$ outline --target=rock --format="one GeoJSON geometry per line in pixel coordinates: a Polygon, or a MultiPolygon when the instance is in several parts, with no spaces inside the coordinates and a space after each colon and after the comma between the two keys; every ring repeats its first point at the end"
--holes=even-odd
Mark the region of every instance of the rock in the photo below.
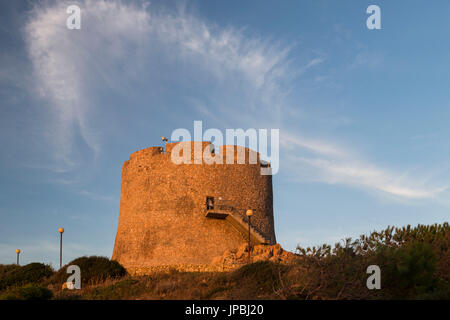
{"type": "Polygon", "coordinates": [[[273,255],[276,256],[280,256],[284,251],[281,246],[280,244],[275,244],[273,247],[273,255]]]}
{"type": "Polygon", "coordinates": [[[223,253],[223,256],[230,256],[232,253],[232,251],[228,249],[223,253]]]}
{"type": "Polygon", "coordinates": [[[258,256],[253,256],[252,258],[252,262],[264,261],[268,259],[264,259],[266,258],[260,255],[256,255],[258,256]]]}
{"type": "MultiPolygon", "coordinates": [[[[274,245],[256,245],[252,247],[251,254],[251,262],[264,261],[269,261],[277,263],[290,263],[294,261],[296,255],[290,252],[283,250],[280,244],[274,245]]],[[[232,250],[226,250],[222,256],[217,257],[213,259],[212,263],[223,267],[228,270],[237,268],[243,265],[248,263],[248,244],[244,242],[239,248],[232,250]]]]}
{"type": "Polygon", "coordinates": [[[245,256],[247,256],[248,249],[248,245],[247,243],[242,245],[237,249],[236,257],[237,259],[241,259],[245,256]]]}

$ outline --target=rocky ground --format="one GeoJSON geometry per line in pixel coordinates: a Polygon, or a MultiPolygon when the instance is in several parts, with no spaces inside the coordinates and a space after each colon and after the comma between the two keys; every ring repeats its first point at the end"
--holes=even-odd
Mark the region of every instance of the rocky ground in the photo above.
{"type": "Polygon", "coordinates": [[[248,244],[245,244],[233,250],[228,250],[224,252],[222,256],[219,256],[213,259],[212,264],[226,270],[230,270],[238,268],[250,262],[269,261],[277,263],[287,264],[292,263],[296,256],[294,253],[284,250],[280,244],[272,245],[258,245],[251,247],[250,256],[248,250],[248,244]]]}

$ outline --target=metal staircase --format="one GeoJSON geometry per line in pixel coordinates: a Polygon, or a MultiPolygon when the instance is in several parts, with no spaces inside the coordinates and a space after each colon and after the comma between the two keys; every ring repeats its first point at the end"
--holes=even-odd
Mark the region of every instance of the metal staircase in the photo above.
{"type": "MultiPolygon", "coordinates": [[[[219,199],[215,201],[213,208],[207,209],[205,217],[209,218],[226,220],[228,222],[242,235],[244,239],[248,239],[248,225],[249,227],[248,219],[243,210],[238,209],[238,206],[232,201],[219,199]]],[[[250,224],[250,240],[253,245],[258,244],[270,244],[270,239],[264,236],[262,232],[258,230],[256,226],[250,224]]]]}

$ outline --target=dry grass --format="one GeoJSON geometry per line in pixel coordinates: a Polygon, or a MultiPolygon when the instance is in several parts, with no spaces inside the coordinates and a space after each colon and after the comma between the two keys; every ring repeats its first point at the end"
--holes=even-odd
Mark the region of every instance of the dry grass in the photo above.
{"type": "MultiPolygon", "coordinates": [[[[410,227],[395,230],[391,228],[362,237],[357,241],[346,240],[343,246],[339,243],[332,247],[328,245],[312,248],[298,248],[300,253],[284,264],[279,262],[261,261],[246,265],[234,271],[226,272],[183,272],[172,269],[168,272],[157,271],[145,276],[134,276],[104,272],[103,263],[97,268],[91,268],[90,277],[86,278],[81,290],[62,290],[61,285],[67,275],[62,271],[50,277],[46,282],[40,281],[39,284],[52,290],[54,299],[100,299],[104,300],[141,299],[187,299],[191,300],[202,299],[383,299],[450,299],[449,265],[450,231],[449,224],[441,225],[410,227]],[[378,265],[383,271],[382,290],[369,290],[366,285],[367,274],[365,269],[370,265],[378,265]],[[98,277],[98,272],[102,275],[108,274],[121,277],[117,278],[98,277]]],[[[12,266],[4,266],[0,271],[0,275],[8,275],[12,266]]],[[[94,261],[101,262],[105,260],[94,257],[94,261]]]]}
{"type": "Polygon", "coordinates": [[[87,299],[116,300],[133,299],[137,300],[148,299],[192,300],[203,299],[279,299],[283,297],[277,292],[280,283],[276,271],[281,266],[268,262],[254,263],[233,272],[181,272],[173,271],[169,273],[155,273],[144,276],[127,276],[120,279],[113,279],[109,278],[104,281],[91,282],[80,290],[62,290],[53,286],[48,286],[53,291],[55,299],[87,299]]]}

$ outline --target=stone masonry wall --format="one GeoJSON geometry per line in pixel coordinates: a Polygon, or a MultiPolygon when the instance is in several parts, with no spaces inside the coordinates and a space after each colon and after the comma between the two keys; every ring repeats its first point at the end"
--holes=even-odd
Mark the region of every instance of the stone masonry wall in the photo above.
{"type": "MultiPolygon", "coordinates": [[[[213,258],[222,255],[224,251],[239,248],[247,239],[225,220],[206,218],[206,197],[211,196],[233,201],[242,209],[255,209],[252,222],[264,235],[270,239],[272,244],[276,243],[273,218],[272,180],[270,175],[261,175],[259,157],[256,164],[248,164],[249,148],[230,146],[236,151],[241,150],[247,155],[245,164],[174,164],[171,160],[171,153],[177,143],[167,144],[167,153],[162,153],[159,147],[147,148],[131,154],[130,159],[124,163],[122,171],[122,183],[119,222],[113,254],[113,258],[128,268],[174,265],[208,265],[212,263],[213,258]]],[[[191,159],[195,158],[193,142],[181,142],[191,144],[191,159]]],[[[202,148],[210,147],[210,143],[202,142],[202,148]]],[[[226,154],[222,148],[218,154],[226,154]]]]}

